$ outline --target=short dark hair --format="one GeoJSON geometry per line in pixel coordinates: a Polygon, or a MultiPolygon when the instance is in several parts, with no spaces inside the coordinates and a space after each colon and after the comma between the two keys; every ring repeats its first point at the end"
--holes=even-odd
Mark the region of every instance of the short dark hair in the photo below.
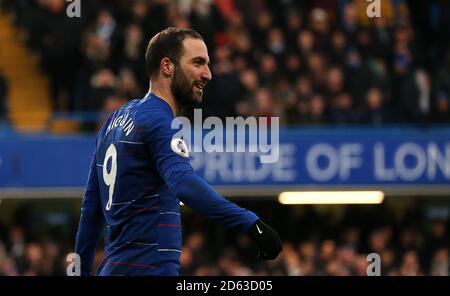
{"type": "Polygon", "coordinates": [[[173,63],[178,64],[179,60],[183,53],[183,42],[186,37],[204,40],[199,33],[191,29],[168,27],[152,37],[148,44],[145,56],[147,68],[150,77],[159,71],[161,61],[164,57],[168,57],[173,63]]]}

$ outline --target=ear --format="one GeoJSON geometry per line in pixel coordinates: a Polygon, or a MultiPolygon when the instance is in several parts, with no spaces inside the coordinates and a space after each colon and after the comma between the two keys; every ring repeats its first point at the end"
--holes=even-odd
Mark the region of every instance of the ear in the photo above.
{"type": "Polygon", "coordinates": [[[160,65],[160,69],[162,73],[166,76],[171,76],[173,72],[174,68],[174,65],[170,59],[166,57],[164,57],[161,61],[160,65]]]}

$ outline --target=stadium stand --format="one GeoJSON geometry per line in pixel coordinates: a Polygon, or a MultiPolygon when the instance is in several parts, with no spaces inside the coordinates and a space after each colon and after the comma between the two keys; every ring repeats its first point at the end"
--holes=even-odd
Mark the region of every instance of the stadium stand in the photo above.
{"type": "MultiPolygon", "coordinates": [[[[448,65],[450,61],[448,38],[449,17],[446,13],[432,15],[438,10],[448,12],[448,4],[444,1],[422,4],[405,1],[385,1],[382,6],[383,17],[370,19],[365,15],[367,4],[360,1],[255,1],[182,1],[177,5],[170,1],[87,1],[82,5],[82,18],[67,18],[63,0],[39,1],[19,1],[3,0],[3,6],[10,17],[2,18],[5,25],[10,18],[23,35],[30,49],[36,55],[49,78],[53,110],[68,112],[108,112],[132,98],[141,97],[146,93],[147,80],[143,52],[150,36],[166,26],[191,26],[203,35],[210,50],[214,79],[206,93],[204,106],[209,115],[221,116],[252,115],[276,115],[283,119],[283,124],[367,124],[448,122],[448,104],[449,94],[448,65]],[[424,10],[430,11],[431,16],[420,12],[424,10]]],[[[9,100],[12,107],[18,104],[13,90],[9,100]]],[[[96,125],[82,124],[82,128],[95,129],[96,125]]],[[[11,59],[26,60],[23,55],[11,59]]],[[[12,76],[12,88],[18,83],[12,76]]],[[[88,115],[85,121],[93,121],[88,115]]]]}
{"type": "MultiPolygon", "coordinates": [[[[183,251],[181,259],[181,275],[295,275],[349,275],[366,276],[367,254],[375,252],[381,255],[381,275],[433,275],[448,276],[450,272],[448,207],[438,207],[439,203],[432,205],[418,199],[411,198],[393,202],[375,207],[367,206],[342,206],[323,208],[312,206],[283,207],[269,203],[263,204],[254,203],[251,207],[271,208],[271,213],[263,213],[273,221],[277,221],[276,226],[284,240],[284,251],[276,261],[265,262],[256,261],[255,251],[247,236],[227,230],[220,224],[208,222],[206,218],[197,215],[188,209],[183,209],[184,236],[183,251]],[[297,225],[288,229],[287,225],[297,225]]],[[[67,263],[66,255],[72,251],[74,238],[70,235],[76,228],[78,220],[76,211],[61,210],[62,206],[53,201],[47,201],[53,203],[52,210],[30,210],[30,203],[16,205],[9,201],[7,206],[10,211],[9,223],[0,220],[0,275],[65,275],[67,263]],[[35,219],[40,219],[40,225],[36,225],[35,219]]],[[[96,261],[98,266],[103,251],[99,248],[96,261]]],[[[5,209],[0,208],[0,214],[4,215],[5,209]]],[[[31,206],[39,207],[35,201],[31,206]]]]}
{"type": "Polygon", "coordinates": [[[4,78],[0,78],[0,116],[6,116],[6,100],[8,103],[8,117],[17,131],[24,131],[33,132],[45,130],[47,123],[52,111],[49,104],[48,83],[47,79],[43,72],[40,68],[37,60],[22,41],[18,30],[12,26],[7,15],[1,12],[0,21],[0,68],[4,74],[4,78]],[[9,94],[6,98],[5,92],[5,79],[8,83],[9,94]]]}

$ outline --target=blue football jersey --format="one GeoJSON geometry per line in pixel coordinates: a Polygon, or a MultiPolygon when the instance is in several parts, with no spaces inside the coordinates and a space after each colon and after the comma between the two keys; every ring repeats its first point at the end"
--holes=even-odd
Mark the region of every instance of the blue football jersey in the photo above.
{"type": "Polygon", "coordinates": [[[164,100],[152,94],[148,94],[143,100],[133,100],[112,114],[98,133],[95,152],[92,161],[83,202],[76,244],[76,252],[81,256],[82,274],[90,274],[96,246],[105,228],[105,256],[97,270],[97,275],[178,275],[182,241],[181,233],[180,200],[201,213],[230,227],[238,227],[244,230],[248,229],[258,218],[255,214],[236,205],[220,196],[205,182],[195,175],[189,162],[187,148],[183,140],[173,137],[177,131],[170,127],[174,116],[171,108],[164,100]]]}

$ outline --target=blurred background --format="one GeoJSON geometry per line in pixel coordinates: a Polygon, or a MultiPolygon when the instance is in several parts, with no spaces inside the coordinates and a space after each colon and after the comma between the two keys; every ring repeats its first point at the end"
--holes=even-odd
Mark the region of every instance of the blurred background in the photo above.
{"type": "MultiPolygon", "coordinates": [[[[192,163],[197,172],[228,198],[253,211],[279,231],[284,243],[284,252],[273,262],[257,263],[255,249],[246,236],[212,222],[183,206],[183,232],[182,275],[366,275],[367,254],[375,252],[381,255],[381,275],[449,275],[450,153],[450,2],[442,0],[423,1],[385,0],[370,2],[363,0],[241,0],[80,0],[80,17],[68,17],[67,7],[74,3],[63,0],[0,0],[0,275],[65,275],[67,254],[73,251],[81,202],[96,132],[109,113],[132,99],[143,97],[149,88],[143,52],[152,35],[169,26],[194,28],[203,36],[209,50],[213,79],[204,92],[203,116],[276,116],[280,118],[280,161],[269,165],[255,165],[251,154],[193,155],[192,163]],[[326,191],[380,191],[385,198],[375,204],[284,204],[278,194],[287,191],[326,191]],[[368,17],[369,5],[380,4],[380,17],[368,17]]],[[[101,244],[96,259],[97,265],[102,256],[101,244]]]]}

